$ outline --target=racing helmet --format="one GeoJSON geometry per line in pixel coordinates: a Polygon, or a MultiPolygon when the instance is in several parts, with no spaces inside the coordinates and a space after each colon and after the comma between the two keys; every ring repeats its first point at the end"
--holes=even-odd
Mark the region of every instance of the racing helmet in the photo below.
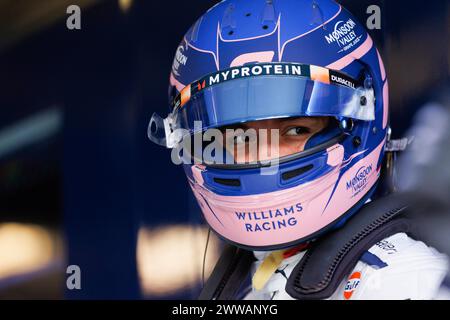
{"type": "Polygon", "coordinates": [[[208,131],[261,120],[303,117],[330,117],[333,124],[311,137],[302,150],[277,158],[276,170],[264,172],[268,162],[244,163],[218,163],[214,161],[182,161],[186,176],[207,223],[220,238],[236,246],[250,250],[278,250],[317,239],[327,231],[340,227],[371,197],[379,179],[388,131],[388,82],[381,57],[365,28],[342,5],[330,0],[226,0],[217,4],[198,19],[185,35],[177,49],[170,75],[169,98],[169,114],[164,118],[154,113],[148,128],[148,136],[153,142],[175,149],[184,142],[208,131]]]}

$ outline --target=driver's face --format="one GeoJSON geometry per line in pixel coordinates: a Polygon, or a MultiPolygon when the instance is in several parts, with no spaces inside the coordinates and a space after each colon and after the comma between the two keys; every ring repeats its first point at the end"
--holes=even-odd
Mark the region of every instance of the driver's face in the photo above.
{"type": "MultiPolygon", "coordinates": [[[[255,121],[228,127],[235,130],[240,129],[245,130],[252,129],[256,130],[258,138],[261,129],[267,130],[267,144],[262,146],[258,142],[258,152],[251,152],[250,148],[245,148],[245,152],[237,152],[237,148],[244,147],[249,142],[244,139],[239,142],[239,137],[234,139],[234,153],[236,162],[240,163],[267,160],[270,156],[271,144],[271,130],[275,129],[279,129],[278,156],[282,157],[303,151],[306,143],[310,137],[327,127],[330,121],[328,117],[301,117],[297,118],[276,119],[255,121]],[[261,148],[267,148],[267,150],[261,150],[261,148]]],[[[229,151],[230,143],[227,148],[229,151]]]]}

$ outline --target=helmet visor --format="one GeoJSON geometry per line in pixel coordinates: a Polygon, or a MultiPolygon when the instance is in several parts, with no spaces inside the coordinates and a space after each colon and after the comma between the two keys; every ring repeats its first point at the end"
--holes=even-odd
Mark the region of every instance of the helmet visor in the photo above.
{"type": "Polygon", "coordinates": [[[343,86],[327,84],[307,79],[291,77],[268,77],[253,78],[245,78],[208,88],[194,96],[179,110],[176,116],[176,128],[187,129],[191,132],[195,132],[199,126],[194,126],[194,121],[200,121],[202,130],[240,123],[266,119],[290,117],[317,116],[347,117],[357,120],[374,120],[374,107],[373,94],[361,88],[355,89],[343,86]]]}
{"type": "MultiPolygon", "coordinates": [[[[183,128],[185,133],[193,134],[201,132],[211,128],[218,128],[230,125],[260,120],[293,117],[326,117],[347,118],[366,121],[374,120],[375,110],[375,100],[372,88],[367,88],[347,76],[328,69],[306,65],[301,65],[301,76],[293,75],[293,69],[288,70],[289,64],[279,65],[285,73],[279,75],[271,73],[258,76],[242,76],[244,69],[252,70],[250,67],[240,67],[205,77],[199,81],[186,87],[182,92],[175,103],[174,111],[170,116],[170,132],[183,128]],[[240,74],[230,81],[232,74],[240,74]]],[[[263,70],[265,65],[255,65],[253,70],[263,70]]],[[[153,125],[164,122],[152,118],[153,125]]],[[[276,65],[270,64],[274,70],[276,65]]]]}

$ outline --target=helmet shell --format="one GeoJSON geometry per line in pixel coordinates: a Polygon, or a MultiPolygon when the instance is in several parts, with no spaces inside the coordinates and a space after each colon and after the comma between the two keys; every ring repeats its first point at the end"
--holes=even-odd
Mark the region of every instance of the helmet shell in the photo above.
{"type": "Polygon", "coordinates": [[[311,64],[341,71],[356,79],[363,74],[370,76],[375,95],[375,121],[355,121],[351,132],[342,140],[316,153],[281,164],[277,174],[263,176],[258,169],[225,170],[201,165],[184,165],[189,182],[207,221],[214,231],[225,240],[247,249],[270,250],[287,247],[316,238],[328,230],[341,224],[364,204],[373,192],[380,174],[388,123],[388,83],[383,63],[373,41],[363,26],[342,6],[331,0],[251,0],[225,0],[214,6],[195,22],[183,38],[177,49],[170,76],[169,103],[187,85],[206,75],[220,70],[255,62],[285,62],[311,64]],[[287,181],[282,174],[296,170],[302,173],[287,181]],[[223,180],[239,180],[239,185],[223,184],[223,180]]]}

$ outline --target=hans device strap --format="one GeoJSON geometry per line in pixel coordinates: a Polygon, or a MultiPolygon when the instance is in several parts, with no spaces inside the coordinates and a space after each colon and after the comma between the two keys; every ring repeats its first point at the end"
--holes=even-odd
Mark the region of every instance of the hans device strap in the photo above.
{"type": "Polygon", "coordinates": [[[286,292],[296,299],[327,299],[335,292],[342,281],[352,270],[364,252],[369,249],[376,243],[390,236],[400,232],[411,232],[411,226],[409,220],[402,215],[407,207],[405,197],[393,194],[365,205],[360,212],[348,221],[343,228],[337,229],[326,235],[314,244],[307,252],[291,273],[286,286],[286,292]]]}
{"type": "Polygon", "coordinates": [[[201,300],[234,300],[244,280],[248,275],[252,264],[255,260],[253,252],[241,249],[231,245],[226,245],[211,275],[205,284],[198,299],[201,300]]]}
{"type": "MultiPolygon", "coordinates": [[[[407,206],[407,197],[399,194],[393,194],[374,201],[366,205],[341,228],[334,230],[312,244],[310,248],[291,273],[286,285],[286,292],[294,298],[304,300],[329,298],[337,289],[339,285],[357,263],[363,253],[379,241],[399,232],[411,232],[411,226],[409,220],[405,214],[407,206]]],[[[237,248],[233,246],[227,246],[221,256],[199,297],[200,300],[226,300],[235,299],[240,288],[250,271],[252,263],[255,259],[252,252],[237,248]]]]}

